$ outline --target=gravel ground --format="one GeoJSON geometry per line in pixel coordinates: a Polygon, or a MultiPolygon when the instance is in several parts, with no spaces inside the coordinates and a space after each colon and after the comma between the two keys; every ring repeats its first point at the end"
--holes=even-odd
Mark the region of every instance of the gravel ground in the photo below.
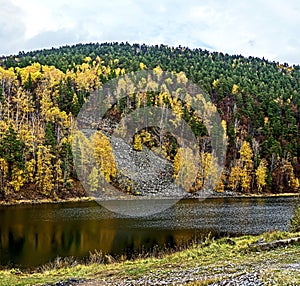
{"type": "MultiPolygon", "coordinates": [[[[205,277],[205,276],[193,273],[185,276],[171,276],[167,278],[163,279],[159,279],[155,278],[150,280],[149,277],[145,279],[143,277],[137,280],[128,281],[113,283],[112,284],[108,283],[107,285],[120,285],[124,286],[139,285],[184,285],[201,280],[208,279],[217,278],[218,275],[214,275],[214,277],[210,276],[205,277]]],[[[237,285],[241,286],[245,285],[249,286],[260,285],[258,286],[265,285],[273,285],[271,284],[267,284],[260,280],[259,274],[255,272],[251,273],[243,273],[239,275],[233,275],[227,279],[217,283],[207,284],[215,286],[224,285],[237,285]]]]}
{"type": "MultiPolygon", "coordinates": [[[[198,280],[197,277],[189,278],[175,277],[171,279],[166,279],[162,280],[158,279],[151,279],[142,277],[136,280],[114,281],[85,281],[72,279],[65,282],[59,282],[50,286],[85,286],[108,285],[131,286],[154,285],[185,285],[188,283],[194,282],[198,280]]],[[[224,285],[229,286],[255,286],[272,285],[272,282],[266,283],[260,280],[258,273],[246,273],[235,278],[228,279],[217,283],[209,284],[207,285],[218,286],[224,285]]]]}
{"type": "MultiPolygon", "coordinates": [[[[259,268],[262,269],[261,265],[250,271],[244,271],[240,268],[237,272],[225,275],[230,272],[230,269],[224,267],[216,269],[215,270],[217,274],[211,275],[205,275],[205,269],[197,267],[189,269],[182,269],[179,267],[175,269],[170,269],[170,271],[166,271],[156,270],[149,273],[138,278],[127,278],[123,279],[112,277],[107,277],[106,279],[98,280],[92,280],[70,279],[64,282],[59,282],[55,284],[48,284],[44,286],[86,286],[107,285],[130,286],[153,285],[185,285],[192,282],[218,279],[216,278],[226,276],[226,278],[218,282],[207,284],[213,286],[263,286],[276,285],[272,277],[263,279],[259,268]]],[[[299,271],[300,276],[300,263],[290,264],[280,265],[280,269],[283,269],[293,271],[299,271]]],[[[278,264],[274,268],[278,269],[278,264]]]]}
{"type": "MultiPolygon", "coordinates": [[[[142,277],[138,279],[134,280],[121,281],[113,282],[107,282],[106,286],[107,285],[133,286],[138,285],[136,286],[147,285],[184,285],[200,280],[214,278],[209,276],[205,277],[202,275],[198,276],[197,273],[189,273],[187,276],[185,273],[185,276],[171,275],[162,279],[158,278],[150,277],[142,277]]],[[[241,286],[245,285],[249,286],[260,285],[258,286],[264,285],[268,285],[261,281],[258,273],[254,272],[255,273],[244,273],[222,281],[218,283],[207,284],[215,286],[224,285],[237,285],[241,286]]],[[[85,284],[87,285],[98,285],[96,284],[85,284]]],[[[100,285],[102,284],[97,284],[100,285]]]]}

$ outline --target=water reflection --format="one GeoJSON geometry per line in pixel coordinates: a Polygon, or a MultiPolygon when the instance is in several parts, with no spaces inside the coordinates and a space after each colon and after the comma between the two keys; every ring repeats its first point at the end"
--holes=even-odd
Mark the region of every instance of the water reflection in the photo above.
{"type": "Polygon", "coordinates": [[[287,229],[289,219],[296,202],[296,198],[278,198],[242,199],[224,198],[220,199],[208,199],[204,201],[192,200],[183,200],[164,212],[143,218],[131,218],[112,213],[93,202],[83,203],[51,204],[45,205],[0,207],[0,265],[10,264],[25,267],[37,266],[54,259],[58,256],[68,256],[83,257],[88,255],[89,251],[98,250],[115,255],[125,254],[130,257],[131,253],[151,249],[154,245],[173,247],[193,239],[206,235],[210,232],[214,235],[229,234],[233,235],[244,234],[256,234],[271,229],[287,229]]]}

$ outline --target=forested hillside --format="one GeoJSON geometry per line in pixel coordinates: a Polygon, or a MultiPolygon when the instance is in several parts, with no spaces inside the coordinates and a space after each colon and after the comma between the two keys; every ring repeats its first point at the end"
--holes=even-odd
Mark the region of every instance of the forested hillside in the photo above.
{"type": "MultiPolygon", "coordinates": [[[[231,55],[216,52],[212,53],[205,50],[180,47],[133,45],[121,43],[105,43],[103,44],[80,44],[75,46],[24,53],[0,59],[0,188],[1,200],[13,197],[33,198],[46,197],[56,198],[80,195],[77,178],[73,163],[73,156],[71,150],[72,138],[70,134],[74,120],[85,100],[91,92],[109,80],[123,74],[143,69],[152,70],[158,67],[165,71],[184,72],[189,80],[199,85],[211,98],[222,117],[228,137],[228,145],[225,169],[217,189],[220,193],[225,189],[245,193],[270,192],[299,192],[300,159],[299,115],[300,107],[300,67],[270,62],[264,59],[231,55]]],[[[140,132],[134,139],[135,149],[140,149],[142,142],[150,148],[159,147],[165,151],[165,156],[173,163],[176,177],[176,160],[181,150],[171,144],[172,138],[166,138],[164,146],[160,146],[153,129],[140,132]]],[[[175,103],[183,110],[183,114],[190,124],[195,121],[188,108],[173,98],[162,99],[172,108],[175,103]]],[[[213,160],[208,152],[202,152],[202,162],[205,170],[197,180],[201,181],[213,167],[213,160]]],[[[200,121],[192,126],[200,140],[207,135],[200,121]]],[[[195,183],[191,192],[201,189],[201,183],[195,183]]],[[[95,140],[107,142],[107,137],[102,134],[95,140]]],[[[111,170],[108,176],[113,182],[116,170],[111,170]]],[[[119,109],[115,115],[118,119],[123,111],[119,109]]],[[[159,95],[155,95],[151,102],[156,103],[159,95]]]]}

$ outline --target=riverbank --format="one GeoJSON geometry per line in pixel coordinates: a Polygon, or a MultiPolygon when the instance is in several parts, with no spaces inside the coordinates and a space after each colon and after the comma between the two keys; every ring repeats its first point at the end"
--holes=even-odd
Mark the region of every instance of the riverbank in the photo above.
{"type": "Polygon", "coordinates": [[[26,205],[30,204],[34,205],[39,204],[56,204],[60,203],[79,202],[84,202],[93,201],[96,199],[92,197],[88,197],[82,196],[84,197],[78,197],[62,199],[58,198],[54,200],[55,199],[44,198],[46,199],[28,199],[14,200],[0,201],[0,206],[5,206],[22,205],[22,204],[26,205]]]}
{"type": "MultiPolygon", "coordinates": [[[[79,197],[58,198],[54,199],[49,198],[31,199],[12,199],[8,200],[0,201],[0,206],[7,206],[27,204],[36,204],[57,203],[80,202],[96,201],[96,197],[86,196],[81,196],[79,197]]],[[[205,195],[205,196],[189,194],[182,199],[199,199],[220,198],[257,198],[280,197],[295,197],[299,196],[300,199],[300,193],[269,193],[249,194],[245,194],[229,192],[223,193],[214,193],[210,195],[205,195]]],[[[132,199],[138,199],[138,196],[132,196],[132,199]]],[[[126,197],[120,198],[122,199],[126,197]]]]}
{"type": "Polygon", "coordinates": [[[221,283],[236,282],[232,285],[247,285],[251,282],[256,283],[250,285],[300,285],[300,264],[299,260],[300,248],[299,243],[290,244],[270,250],[253,250],[252,246],[257,244],[260,239],[266,242],[300,236],[300,233],[273,232],[255,236],[246,236],[235,238],[207,239],[201,243],[191,245],[187,249],[173,253],[157,253],[148,258],[115,262],[111,257],[103,257],[98,253],[91,255],[89,263],[84,265],[72,260],[67,263],[59,259],[50,266],[45,267],[29,272],[23,272],[18,269],[12,269],[0,271],[0,285],[99,285],[170,285],[174,284],[187,285],[226,285],[221,283]],[[106,264],[100,262],[105,260],[106,264]]]}

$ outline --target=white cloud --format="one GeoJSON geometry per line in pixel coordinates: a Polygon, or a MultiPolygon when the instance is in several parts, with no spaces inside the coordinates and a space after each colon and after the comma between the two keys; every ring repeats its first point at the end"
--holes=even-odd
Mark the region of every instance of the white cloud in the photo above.
{"type": "Polygon", "coordinates": [[[1,9],[0,10],[0,53],[9,53],[12,51],[16,52],[15,47],[19,45],[23,40],[23,35],[25,31],[24,24],[22,20],[22,11],[17,7],[13,5],[9,2],[0,0],[1,9]]]}
{"type": "Polygon", "coordinates": [[[196,47],[235,54],[264,57],[273,60],[300,64],[299,40],[300,14],[300,2],[296,0],[285,1],[281,0],[254,0],[250,1],[228,0],[189,0],[185,1],[177,0],[109,0],[60,0],[9,0],[0,0],[1,9],[0,14],[0,54],[8,54],[15,53],[20,50],[37,49],[81,42],[125,41],[152,44],[163,44],[196,47]]]}

